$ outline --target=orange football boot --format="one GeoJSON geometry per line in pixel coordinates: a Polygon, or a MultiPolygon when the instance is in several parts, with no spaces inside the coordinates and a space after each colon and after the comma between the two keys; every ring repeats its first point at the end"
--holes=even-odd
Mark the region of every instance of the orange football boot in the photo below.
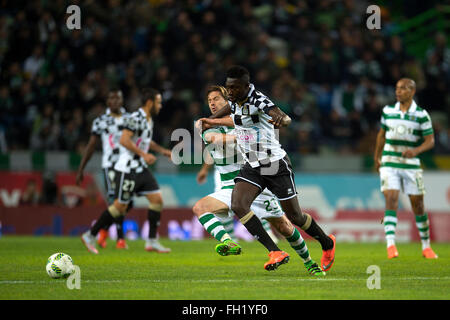
{"type": "Polygon", "coordinates": [[[437,259],[438,257],[438,255],[430,248],[432,247],[429,247],[425,249],[422,252],[423,256],[427,259],[437,259]]]}
{"type": "Polygon", "coordinates": [[[272,251],[268,254],[269,256],[269,260],[268,262],[264,264],[264,269],[265,269],[269,271],[277,269],[281,264],[284,264],[288,262],[290,257],[289,256],[286,252],[282,251],[272,251]]]}
{"type": "Polygon", "coordinates": [[[128,245],[126,243],[124,239],[119,239],[116,244],[116,248],[119,249],[128,249],[128,245]]]}
{"type": "Polygon", "coordinates": [[[331,249],[324,251],[323,252],[321,260],[321,267],[323,271],[327,271],[330,270],[334,262],[335,258],[336,239],[334,235],[330,234],[329,236],[332,240],[333,242],[333,246],[331,249]]]}
{"type": "Polygon", "coordinates": [[[104,229],[101,229],[99,232],[99,236],[97,240],[98,245],[102,248],[106,248],[107,244],[106,240],[108,237],[108,231],[104,229]]]}
{"type": "Polygon", "coordinates": [[[399,256],[399,254],[395,245],[390,245],[392,246],[387,247],[387,251],[388,259],[390,259],[395,258],[399,256]]]}

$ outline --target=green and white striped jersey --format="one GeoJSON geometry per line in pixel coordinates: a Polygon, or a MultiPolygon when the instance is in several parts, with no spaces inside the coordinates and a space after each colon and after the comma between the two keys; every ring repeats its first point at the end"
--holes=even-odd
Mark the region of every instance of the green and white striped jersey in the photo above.
{"type": "Polygon", "coordinates": [[[420,107],[413,101],[408,111],[404,113],[400,109],[400,103],[398,102],[394,105],[386,106],[383,108],[381,120],[381,127],[386,131],[385,136],[386,140],[382,154],[381,162],[381,166],[405,169],[421,169],[419,157],[411,158],[406,158],[401,156],[402,152],[408,149],[416,147],[423,143],[423,137],[427,135],[433,134],[433,131],[431,119],[427,111],[420,107]]]}
{"type": "Polygon", "coordinates": [[[209,150],[211,156],[214,160],[215,168],[219,171],[222,189],[231,189],[235,186],[234,179],[238,174],[242,165],[244,164],[242,157],[237,153],[236,143],[229,143],[224,146],[214,144],[210,144],[205,140],[205,136],[207,133],[214,132],[224,134],[232,134],[233,128],[224,126],[220,126],[206,130],[202,134],[202,138],[206,145],[209,150]]]}

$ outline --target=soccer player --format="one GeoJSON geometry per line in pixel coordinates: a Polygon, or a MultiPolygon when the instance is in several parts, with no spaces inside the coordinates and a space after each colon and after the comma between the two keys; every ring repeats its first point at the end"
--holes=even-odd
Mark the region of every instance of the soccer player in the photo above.
{"type": "MultiPolygon", "coordinates": [[[[102,165],[108,204],[112,204],[114,195],[114,180],[115,172],[113,168],[118,159],[120,148],[119,142],[124,118],[126,112],[123,106],[123,98],[122,91],[113,89],[109,92],[106,102],[107,108],[106,113],[94,119],[91,131],[91,136],[85,150],[77,172],[76,180],[76,184],[80,185],[83,179],[84,171],[85,167],[91,158],[98,142],[101,139],[103,152],[102,157],[102,165]]],[[[123,230],[123,216],[119,216],[113,221],[116,223],[118,239],[116,244],[116,248],[121,249],[126,249],[127,245],[124,239],[123,230]]],[[[107,230],[110,225],[100,226],[100,236],[98,240],[98,244],[105,249],[106,245],[107,230]]]]}
{"type": "MultiPolygon", "coordinates": [[[[220,255],[240,254],[241,248],[237,243],[233,242],[216,216],[222,215],[229,216],[230,212],[232,191],[235,185],[234,180],[238,174],[243,163],[239,161],[235,143],[236,137],[233,133],[232,118],[228,118],[230,127],[222,126],[213,128],[203,131],[202,136],[205,142],[210,148],[211,155],[220,174],[222,188],[215,192],[201,199],[194,205],[193,210],[206,230],[218,240],[222,242],[216,246],[216,250],[220,255]]],[[[307,246],[298,230],[292,225],[280,208],[277,200],[271,192],[265,189],[255,200],[251,206],[252,210],[259,219],[268,220],[281,234],[285,236],[289,243],[303,260],[305,266],[312,275],[320,276],[325,274],[311,258],[307,246]]],[[[225,88],[220,86],[211,86],[207,92],[208,104],[213,114],[227,105],[225,88]]],[[[272,270],[273,266],[267,266],[266,270],[272,270]]]]}
{"type": "Polygon", "coordinates": [[[398,206],[399,192],[404,191],[409,197],[421,239],[423,256],[428,259],[438,258],[430,246],[430,233],[429,220],[424,208],[424,198],[425,190],[423,180],[423,173],[418,155],[434,147],[434,137],[431,119],[426,110],[418,106],[413,99],[416,91],[416,84],[412,79],[404,78],[397,82],[395,91],[397,102],[393,105],[388,105],[383,108],[381,120],[381,127],[377,136],[374,159],[376,168],[380,175],[381,189],[385,198],[385,215],[383,220],[387,245],[387,255],[389,259],[396,258],[399,254],[395,244],[395,231],[398,220],[396,214],[398,206]]]}
{"type": "Polygon", "coordinates": [[[269,250],[269,260],[265,265],[266,269],[275,269],[280,265],[287,262],[288,254],[280,250],[263,228],[261,223],[250,207],[257,196],[267,187],[278,199],[283,210],[291,222],[298,226],[311,236],[320,242],[323,252],[321,262],[322,271],[328,271],[334,263],[335,251],[335,239],[333,235],[328,236],[324,232],[309,214],[302,212],[298,202],[293,170],[289,158],[277,139],[274,129],[281,126],[287,126],[291,123],[291,119],[277,107],[273,103],[269,98],[257,90],[251,82],[249,73],[243,66],[233,66],[227,70],[226,86],[229,96],[229,104],[206,119],[200,119],[208,125],[220,125],[224,122],[221,118],[231,114],[235,128],[237,145],[246,162],[235,179],[235,186],[233,190],[231,208],[251,234],[269,250]]]}
{"type": "MultiPolygon", "coordinates": [[[[157,158],[147,150],[151,150],[160,153],[170,158],[171,156],[171,151],[160,146],[152,140],[153,126],[153,117],[160,113],[162,106],[162,96],[157,90],[149,88],[142,91],[143,106],[128,116],[124,119],[122,135],[120,139],[121,149],[120,155],[114,169],[116,171],[115,180],[116,185],[113,204],[108,207],[102,214],[99,220],[100,225],[109,223],[115,218],[125,214],[129,203],[133,195],[136,194],[145,196],[149,200],[148,218],[150,227],[149,230],[149,237],[146,241],[145,248],[148,251],[155,251],[161,253],[167,253],[171,250],[163,246],[157,239],[157,231],[163,206],[163,200],[158,184],[153,175],[146,166],[153,164],[157,158]]],[[[98,230],[94,228],[82,235],[82,240],[88,250],[94,253],[98,253],[95,247],[94,235],[98,230]]]]}

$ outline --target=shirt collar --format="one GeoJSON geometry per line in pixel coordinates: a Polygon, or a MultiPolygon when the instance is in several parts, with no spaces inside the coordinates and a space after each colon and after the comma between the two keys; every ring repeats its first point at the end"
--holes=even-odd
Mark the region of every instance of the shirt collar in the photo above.
{"type": "MultiPolygon", "coordinates": [[[[412,102],[407,112],[415,112],[417,108],[417,105],[415,101],[413,99],[412,102]]],[[[395,104],[395,108],[396,110],[400,110],[400,102],[398,102],[395,104]]]]}
{"type": "MultiPolygon", "coordinates": [[[[121,106],[120,111],[122,114],[126,113],[126,111],[124,107],[122,107],[121,106]]],[[[111,112],[110,108],[107,108],[106,110],[106,114],[108,114],[108,116],[111,112]]]]}

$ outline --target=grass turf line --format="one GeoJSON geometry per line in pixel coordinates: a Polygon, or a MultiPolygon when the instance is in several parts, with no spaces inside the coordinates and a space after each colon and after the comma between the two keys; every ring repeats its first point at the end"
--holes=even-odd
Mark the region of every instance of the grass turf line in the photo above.
{"type": "MultiPolygon", "coordinates": [[[[173,250],[168,254],[149,253],[144,250],[144,241],[128,241],[129,250],[117,250],[113,241],[108,240],[108,248],[99,250],[99,255],[93,255],[86,250],[78,237],[37,237],[5,236],[0,239],[0,299],[110,299],[193,300],[236,300],[240,299],[263,300],[342,299],[450,299],[450,273],[450,246],[446,244],[432,244],[439,257],[436,261],[422,258],[420,243],[398,244],[399,258],[392,260],[386,258],[385,244],[337,243],[336,262],[324,278],[316,279],[307,273],[301,260],[285,240],[278,245],[292,256],[290,262],[273,272],[264,271],[263,266],[268,258],[266,250],[257,242],[241,242],[243,255],[222,257],[214,252],[215,240],[189,241],[170,241],[162,238],[162,243],[173,250]],[[69,290],[64,280],[49,279],[45,271],[46,258],[57,251],[69,254],[81,270],[81,290],[69,290]],[[369,276],[366,271],[370,265],[378,265],[381,271],[381,289],[368,290],[366,283],[369,276]]],[[[307,241],[312,258],[319,262],[322,253],[317,241],[307,241]]]]}

